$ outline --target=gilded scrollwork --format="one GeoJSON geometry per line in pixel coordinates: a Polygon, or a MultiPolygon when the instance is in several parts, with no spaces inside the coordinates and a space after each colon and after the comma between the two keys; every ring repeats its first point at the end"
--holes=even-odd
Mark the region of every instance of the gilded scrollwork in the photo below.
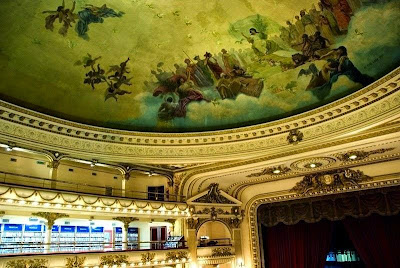
{"type": "Polygon", "coordinates": [[[371,177],[364,175],[363,171],[356,170],[356,171],[349,169],[338,169],[340,170],[329,171],[308,175],[307,175],[290,190],[299,194],[305,194],[311,192],[323,191],[325,192],[333,190],[340,187],[354,186],[358,187],[360,182],[368,181],[371,177]]]}
{"type": "Polygon", "coordinates": [[[246,176],[247,177],[258,177],[266,175],[278,175],[285,174],[291,171],[291,169],[285,166],[280,166],[276,167],[271,167],[263,169],[261,172],[253,173],[246,176]]]}
{"type": "Polygon", "coordinates": [[[48,260],[44,259],[22,259],[18,260],[11,260],[7,262],[5,267],[8,268],[48,268],[48,260]]]}
{"type": "Polygon", "coordinates": [[[219,184],[217,183],[211,183],[208,187],[208,191],[206,195],[202,196],[194,201],[195,202],[202,203],[206,203],[233,204],[233,202],[229,200],[221,194],[221,192],[219,188],[219,184]]]}
{"type": "Polygon", "coordinates": [[[231,248],[229,247],[223,247],[221,248],[216,248],[212,249],[212,257],[224,257],[233,255],[231,251],[231,248]]]}
{"type": "Polygon", "coordinates": [[[86,257],[82,257],[74,256],[75,257],[67,258],[66,259],[66,268],[82,268],[84,267],[84,263],[86,259],[86,257]]]}
{"type": "Polygon", "coordinates": [[[169,260],[175,261],[184,259],[188,259],[188,252],[186,251],[171,251],[166,253],[166,261],[171,261],[169,260]]]}
{"type": "Polygon", "coordinates": [[[342,161],[346,162],[362,160],[365,159],[374,154],[382,154],[388,151],[394,150],[396,148],[381,148],[383,149],[378,149],[370,151],[364,151],[360,150],[350,151],[343,154],[338,154],[337,157],[339,159],[342,161]]]}
{"type": "Polygon", "coordinates": [[[149,252],[141,254],[141,259],[142,263],[145,263],[153,261],[155,257],[155,253],[152,253],[149,252]]]}
{"type": "Polygon", "coordinates": [[[120,265],[124,263],[128,263],[128,256],[126,255],[104,255],[106,256],[101,256],[100,261],[100,265],[106,265],[111,267],[114,265],[120,265]]]}

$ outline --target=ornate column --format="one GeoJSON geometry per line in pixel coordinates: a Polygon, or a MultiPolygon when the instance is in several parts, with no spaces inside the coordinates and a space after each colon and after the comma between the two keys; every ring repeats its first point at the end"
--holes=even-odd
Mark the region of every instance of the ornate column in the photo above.
{"type": "Polygon", "coordinates": [[[51,181],[50,185],[46,185],[49,186],[51,187],[49,188],[55,189],[57,185],[56,186],[57,182],[58,173],[58,169],[60,162],[60,160],[53,159],[50,163],[49,161],[48,167],[50,168],[49,173],[49,178],[51,181]]]}
{"type": "Polygon", "coordinates": [[[240,263],[236,263],[236,265],[244,265],[243,264],[242,244],[241,229],[241,224],[243,220],[244,214],[244,210],[240,211],[239,208],[234,208],[233,207],[232,212],[236,217],[235,218],[231,218],[229,222],[229,225],[232,231],[232,239],[233,245],[235,250],[236,262],[241,262],[241,264],[240,263]]]}
{"type": "Polygon", "coordinates": [[[126,183],[130,178],[130,174],[129,172],[124,174],[123,173],[123,178],[121,184],[121,195],[122,197],[126,197],[126,183]]]}
{"type": "Polygon", "coordinates": [[[189,218],[187,221],[187,226],[185,234],[186,239],[188,248],[192,262],[196,264],[197,266],[197,231],[196,229],[198,222],[199,221],[192,218],[189,218]]]}
{"type": "MultiPolygon", "coordinates": [[[[138,218],[132,217],[117,217],[112,219],[122,222],[124,224],[124,228],[122,230],[122,248],[123,250],[127,250],[128,241],[127,237],[129,224],[134,221],[138,220],[138,218]]],[[[139,247],[140,249],[140,244],[139,247]]]]}
{"type": "Polygon", "coordinates": [[[33,216],[39,217],[43,218],[47,220],[45,236],[44,242],[45,244],[44,249],[44,253],[48,253],[50,249],[51,239],[51,232],[54,224],[56,220],[62,218],[66,218],[70,216],[68,214],[60,213],[42,212],[38,212],[36,213],[32,213],[33,216]]]}

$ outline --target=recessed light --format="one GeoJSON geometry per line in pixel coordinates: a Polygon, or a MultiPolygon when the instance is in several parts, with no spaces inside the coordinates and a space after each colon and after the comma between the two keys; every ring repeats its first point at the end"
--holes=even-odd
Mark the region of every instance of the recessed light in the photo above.
{"type": "Polygon", "coordinates": [[[277,169],[273,170],[274,175],[275,174],[277,174],[281,173],[281,170],[280,169],[277,169]]]}
{"type": "Polygon", "coordinates": [[[318,166],[314,163],[312,163],[308,166],[310,166],[310,168],[314,168],[318,166]]]}
{"type": "Polygon", "coordinates": [[[350,160],[354,160],[357,159],[358,156],[355,154],[353,154],[348,157],[350,160]]]}

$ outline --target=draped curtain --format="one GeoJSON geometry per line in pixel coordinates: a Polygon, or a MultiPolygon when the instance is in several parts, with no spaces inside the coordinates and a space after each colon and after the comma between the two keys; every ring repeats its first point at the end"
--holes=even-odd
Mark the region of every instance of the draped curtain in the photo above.
{"type": "Polygon", "coordinates": [[[258,219],[265,227],[263,234],[264,244],[264,253],[268,268],[315,268],[324,267],[326,256],[328,252],[332,236],[334,221],[342,221],[349,237],[367,268],[400,268],[400,255],[398,251],[400,247],[400,196],[400,186],[368,191],[363,191],[311,199],[268,204],[261,206],[258,210],[258,219]]]}
{"type": "Polygon", "coordinates": [[[353,218],[347,218],[343,220],[344,225],[349,236],[361,258],[368,268],[396,268],[400,267],[400,258],[399,254],[400,242],[400,215],[390,217],[386,217],[375,215],[373,215],[366,218],[357,219],[353,218]]]}
{"type": "Polygon", "coordinates": [[[286,225],[280,224],[274,227],[266,228],[266,246],[266,252],[265,253],[268,264],[267,268],[281,268],[285,267],[296,268],[315,268],[324,267],[324,265],[332,237],[333,223],[329,221],[320,221],[320,222],[312,224],[301,222],[295,225],[286,225]]]}

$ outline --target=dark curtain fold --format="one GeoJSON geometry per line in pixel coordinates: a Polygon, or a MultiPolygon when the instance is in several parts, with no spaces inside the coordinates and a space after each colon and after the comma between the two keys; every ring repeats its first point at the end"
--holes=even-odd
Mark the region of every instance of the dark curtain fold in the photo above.
{"type": "Polygon", "coordinates": [[[400,259],[398,250],[400,247],[400,216],[385,217],[376,215],[373,215],[368,217],[359,219],[351,218],[347,218],[343,220],[344,225],[349,236],[361,258],[368,268],[396,268],[400,267],[400,259]]]}
{"type": "Polygon", "coordinates": [[[286,225],[280,224],[276,226],[268,228],[264,238],[266,248],[266,252],[265,252],[268,263],[267,268],[281,268],[285,267],[296,268],[315,268],[324,267],[331,240],[333,227],[333,223],[329,221],[322,221],[317,223],[309,224],[302,222],[295,225],[286,225]]]}

